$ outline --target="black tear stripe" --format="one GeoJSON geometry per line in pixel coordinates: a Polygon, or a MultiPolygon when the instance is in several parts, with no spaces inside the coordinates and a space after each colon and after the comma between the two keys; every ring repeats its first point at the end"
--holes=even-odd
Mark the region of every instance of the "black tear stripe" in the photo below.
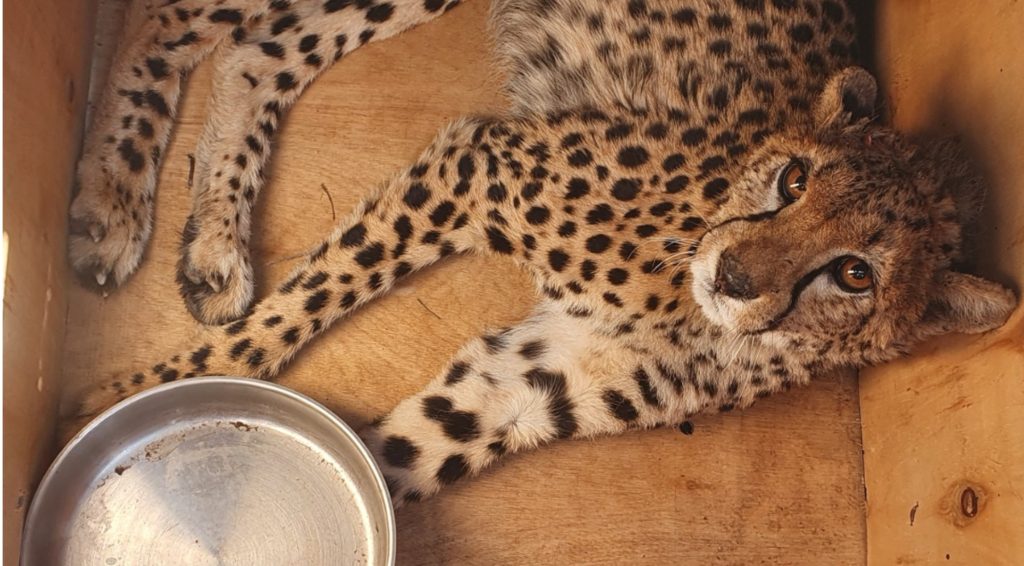
{"type": "Polygon", "coordinates": [[[791,297],[789,303],[784,311],[774,319],[763,329],[755,332],[757,334],[769,331],[777,328],[794,309],[801,294],[811,282],[820,275],[830,268],[831,261],[805,274],[795,283],[791,292],[791,297]]]}
{"type": "Polygon", "coordinates": [[[727,219],[709,228],[698,238],[696,243],[691,248],[691,255],[702,242],[706,236],[719,228],[735,222],[747,222],[754,223],[759,222],[773,218],[785,207],[762,212],[744,216],[740,216],[727,219]]]}

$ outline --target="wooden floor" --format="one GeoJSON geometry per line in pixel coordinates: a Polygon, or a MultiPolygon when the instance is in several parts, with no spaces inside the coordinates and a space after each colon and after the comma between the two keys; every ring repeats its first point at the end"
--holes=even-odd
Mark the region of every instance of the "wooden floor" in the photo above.
{"type": "MultiPolygon", "coordinates": [[[[503,465],[432,500],[403,509],[398,515],[399,564],[856,564],[865,561],[865,518],[858,394],[855,377],[847,374],[765,402],[748,411],[696,421],[692,436],[670,429],[590,442],[567,443],[513,458],[503,465]]],[[[488,58],[485,1],[473,1],[432,23],[392,40],[367,46],[337,64],[306,93],[284,123],[267,189],[261,197],[253,249],[261,296],[367,191],[416,156],[442,124],[462,114],[496,111],[505,104],[488,58]]],[[[530,310],[534,297],[526,276],[500,260],[461,258],[412,279],[388,297],[337,325],[294,362],[279,381],[320,401],[357,427],[425,385],[462,343],[489,327],[514,323],[530,310]]],[[[67,397],[114,372],[144,367],[187,342],[196,325],[184,309],[173,283],[178,235],[188,209],[187,154],[194,148],[203,120],[211,69],[202,65],[190,80],[159,184],[156,229],[142,268],[127,286],[104,299],[74,286],[70,291],[64,364],[67,397]]],[[[110,45],[114,18],[101,18],[99,42],[110,45]]]]}

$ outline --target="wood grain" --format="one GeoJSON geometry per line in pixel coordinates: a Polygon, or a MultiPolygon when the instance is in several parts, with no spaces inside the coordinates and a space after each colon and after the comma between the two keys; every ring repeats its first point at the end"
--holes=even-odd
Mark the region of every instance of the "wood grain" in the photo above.
{"type": "MultiPolygon", "coordinates": [[[[871,564],[1024,564],[1024,331],[1024,313],[1020,307],[1004,328],[983,337],[950,337],[927,345],[906,360],[862,373],[861,394],[868,507],[868,555],[871,564]],[[974,517],[970,516],[972,495],[978,497],[974,517]]],[[[1020,30],[1024,29],[1024,3],[1004,1],[971,4],[968,17],[963,3],[944,1],[879,3],[879,61],[897,127],[916,131],[933,125],[964,136],[992,181],[982,229],[978,235],[984,253],[978,258],[981,272],[1020,291],[1024,282],[1024,113],[1020,92],[1024,86],[1024,60],[1020,52],[1020,30]]]]}
{"type": "Polygon", "coordinates": [[[74,165],[80,143],[83,111],[85,104],[93,21],[92,1],[37,0],[30,2],[8,2],[4,7],[4,34],[3,217],[5,269],[3,303],[4,376],[3,383],[3,517],[4,565],[17,565],[20,531],[31,493],[53,455],[53,439],[59,384],[68,279],[65,256],[66,215],[74,165]]]}
{"type": "MultiPolygon", "coordinates": [[[[400,564],[756,564],[863,563],[865,549],[860,435],[855,378],[846,374],[761,404],[750,411],[697,421],[692,437],[672,429],[584,443],[567,443],[515,458],[478,479],[398,513],[400,564]]],[[[260,295],[289,271],[296,256],[311,247],[365,192],[415,157],[444,122],[466,113],[498,112],[505,104],[488,55],[484,2],[470,2],[437,21],[392,40],[366,46],[336,65],[305,94],[285,123],[257,216],[258,234],[254,241],[260,295]]],[[[463,342],[487,328],[516,322],[528,312],[535,298],[527,276],[498,259],[462,258],[411,279],[385,299],[337,325],[292,363],[280,382],[314,397],[351,423],[360,426],[424,385],[463,342]]],[[[204,64],[192,76],[160,181],[156,232],[142,268],[126,287],[105,298],[72,288],[64,364],[68,398],[111,373],[146,365],[184,344],[195,327],[172,284],[178,236],[188,208],[187,158],[199,134],[211,75],[204,64]]]]}

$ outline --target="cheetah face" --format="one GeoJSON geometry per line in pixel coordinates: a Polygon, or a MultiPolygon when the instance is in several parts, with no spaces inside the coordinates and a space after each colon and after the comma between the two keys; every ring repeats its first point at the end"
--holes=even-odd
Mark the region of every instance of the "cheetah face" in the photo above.
{"type": "Polygon", "coordinates": [[[893,357],[926,336],[952,331],[981,332],[1003,323],[1017,302],[1011,292],[994,283],[950,270],[960,258],[961,233],[966,217],[977,208],[980,181],[969,173],[963,157],[948,143],[917,145],[890,130],[869,125],[857,115],[874,97],[874,80],[861,69],[848,69],[831,80],[816,108],[817,123],[808,131],[789,131],[771,139],[746,163],[732,200],[712,219],[712,227],[701,239],[691,264],[693,297],[709,320],[740,335],[797,338],[825,361],[838,365],[864,365],[893,357]]]}

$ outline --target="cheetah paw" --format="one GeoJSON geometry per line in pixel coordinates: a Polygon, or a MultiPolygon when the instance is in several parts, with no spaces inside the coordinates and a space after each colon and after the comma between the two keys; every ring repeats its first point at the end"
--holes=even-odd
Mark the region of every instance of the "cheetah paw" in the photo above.
{"type": "Polygon", "coordinates": [[[79,179],[81,190],[75,197],[70,208],[69,257],[73,267],[87,287],[103,289],[122,285],[138,267],[151,232],[152,214],[149,200],[107,175],[91,179],[83,175],[79,179]]]}
{"type": "Polygon", "coordinates": [[[183,236],[182,255],[179,261],[177,277],[181,293],[188,309],[197,320],[207,324],[221,324],[239,318],[244,315],[254,297],[253,271],[245,250],[239,247],[236,240],[228,241],[222,236],[207,236],[202,233],[196,234],[191,218],[183,236]]]}

